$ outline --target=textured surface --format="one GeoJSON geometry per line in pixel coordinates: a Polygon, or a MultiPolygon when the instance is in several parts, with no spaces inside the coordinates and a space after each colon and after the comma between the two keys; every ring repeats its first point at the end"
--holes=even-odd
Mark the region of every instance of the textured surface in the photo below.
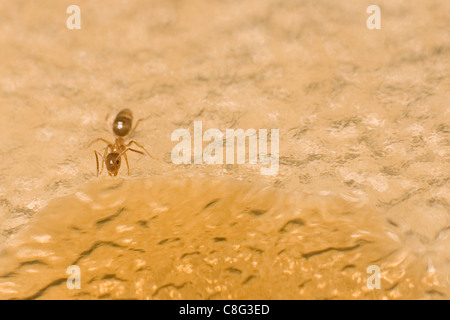
{"type": "MultiPolygon", "coordinates": [[[[221,176],[248,181],[261,188],[268,186],[288,192],[332,193],[348,201],[364,205],[380,224],[380,231],[387,222],[398,237],[397,242],[423,270],[414,271],[415,287],[420,287],[423,272],[438,273],[441,285],[449,287],[450,267],[450,175],[450,125],[449,121],[450,71],[450,3],[446,1],[377,1],[382,11],[382,30],[370,31],[366,27],[368,1],[122,1],[116,0],[76,1],[82,12],[82,30],[71,31],[66,28],[66,8],[72,1],[0,1],[0,122],[2,126],[0,174],[0,239],[6,248],[10,239],[31,221],[40,224],[38,212],[54,198],[75,193],[96,178],[93,150],[85,147],[96,137],[112,139],[111,122],[119,108],[129,107],[137,118],[151,116],[140,125],[134,138],[149,149],[157,160],[130,154],[131,177],[136,178],[153,178],[167,175],[161,192],[176,206],[186,201],[192,205],[205,205],[195,190],[180,199],[176,180],[206,177],[213,181],[221,176]],[[202,120],[204,128],[280,128],[280,170],[276,177],[262,177],[258,165],[193,166],[174,166],[170,160],[170,134],[177,128],[192,128],[192,120],[202,120]]],[[[360,229],[356,220],[344,234],[360,229]]],[[[94,242],[86,239],[82,251],[94,242]]],[[[174,278],[172,282],[177,285],[186,281],[174,278]]],[[[58,209],[58,214],[65,216],[65,209],[58,209]]],[[[158,286],[172,281],[153,282],[158,286]]],[[[421,298],[425,290],[414,293],[421,298]]],[[[126,177],[123,168],[119,179],[126,177]]],[[[229,195],[237,191],[224,189],[229,195]]],[[[302,210],[301,204],[291,210],[302,210]]],[[[102,144],[93,147],[101,151],[102,144]]]]}

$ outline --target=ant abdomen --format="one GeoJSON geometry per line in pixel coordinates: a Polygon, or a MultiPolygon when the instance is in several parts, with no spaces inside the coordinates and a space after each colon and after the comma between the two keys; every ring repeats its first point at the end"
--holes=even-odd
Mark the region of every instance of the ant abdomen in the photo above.
{"type": "Polygon", "coordinates": [[[113,131],[116,135],[120,137],[124,137],[127,136],[130,131],[132,126],[132,122],[133,118],[131,110],[127,109],[122,109],[117,115],[114,121],[113,126],[113,131]]]}

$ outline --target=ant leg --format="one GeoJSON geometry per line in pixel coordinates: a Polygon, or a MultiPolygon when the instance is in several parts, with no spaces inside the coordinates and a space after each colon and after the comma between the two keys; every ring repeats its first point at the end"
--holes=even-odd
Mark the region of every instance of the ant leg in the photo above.
{"type": "Polygon", "coordinates": [[[118,158],[120,158],[123,154],[124,156],[127,151],[132,151],[137,153],[142,154],[144,155],[145,154],[141,151],[130,148],[127,148],[121,152],[117,157],[118,158]]]}
{"type": "Polygon", "coordinates": [[[131,151],[136,152],[141,154],[145,154],[141,151],[129,148],[127,148],[121,152],[117,157],[118,158],[119,158],[123,155],[126,161],[128,172],[128,176],[129,174],[129,166],[126,153],[127,151],[131,151]]]}
{"type": "Polygon", "coordinates": [[[100,173],[101,176],[104,166],[105,159],[107,155],[109,149],[113,150],[113,145],[106,140],[102,138],[99,138],[90,143],[88,147],[89,147],[94,143],[98,141],[102,141],[106,143],[107,143],[107,145],[105,149],[103,157],[98,151],[94,151],[96,157],[97,163],[97,178],[100,173]],[[102,158],[102,166],[100,172],[98,170],[98,159],[97,154],[101,156],[102,158]]]}
{"type": "Polygon", "coordinates": [[[97,173],[97,178],[99,173],[99,169],[98,158],[97,153],[98,152],[94,151],[94,154],[96,158],[97,173]]]}
{"type": "Polygon", "coordinates": [[[95,157],[96,157],[97,171],[97,178],[99,174],[99,169],[98,156],[99,154],[102,158],[102,168],[100,172],[100,174],[101,174],[103,170],[104,158],[98,151],[94,151],[95,157]]]}
{"type": "Polygon", "coordinates": [[[136,145],[144,150],[147,154],[149,156],[153,159],[154,159],[146,149],[141,145],[135,141],[133,140],[132,140],[126,145],[127,147],[134,143],[136,145]]]}
{"type": "Polygon", "coordinates": [[[131,151],[144,155],[144,153],[142,151],[130,148],[125,149],[131,151]]]}
{"type": "Polygon", "coordinates": [[[112,144],[108,141],[106,139],[100,138],[98,138],[96,139],[89,144],[87,148],[91,147],[94,143],[98,141],[102,141],[106,143],[109,147],[111,145],[112,147],[112,144]]]}
{"type": "Polygon", "coordinates": [[[147,116],[149,117],[142,118],[136,121],[136,123],[134,127],[130,132],[128,136],[131,137],[132,137],[138,125],[141,121],[146,120],[152,116],[147,116]]]}
{"type": "Polygon", "coordinates": [[[104,153],[103,158],[102,156],[103,161],[102,162],[102,167],[100,173],[101,174],[103,170],[105,161],[108,151],[110,147],[110,145],[108,145],[105,150],[104,153]]]}
{"type": "Polygon", "coordinates": [[[129,166],[126,153],[123,154],[123,155],[126,161],[128,173],[129,176],[129,166]]]}

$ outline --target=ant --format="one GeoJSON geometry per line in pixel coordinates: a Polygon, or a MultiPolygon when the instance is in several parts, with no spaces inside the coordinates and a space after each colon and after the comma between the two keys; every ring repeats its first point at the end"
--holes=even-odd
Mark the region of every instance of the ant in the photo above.
{"type": "Polygon", "coordinates": [[[89,144],[88,148],[97,141],[104,141],[107,145],[103,157],[98,151],[94,150],[97,166],[97,176],[102,173],[104,165],[105,163],[109,176],[116,176],[121,166],[121,157],[123,156],[126,162],[129,176],[129,166],[126,151],[132,151],[144,155],[144,152],[130,148],[128,147],[133,144],[144,150],[147,155],[153,158],[145,148],[134,140],[129,141],[129,143],[125,145],[125,138],[133,135],[139,122],[146,119],[139,119],[133,129],[132,126],[132,122],[133,118],[131,110],[127,109],[122,109],[117,115],[113,123],[113,131],[116,137],[114,144],[102,138],[98,138],[89,144]],[[99,172],[99,165],[98,156],[102,157],[102,166],[99,172]]]}

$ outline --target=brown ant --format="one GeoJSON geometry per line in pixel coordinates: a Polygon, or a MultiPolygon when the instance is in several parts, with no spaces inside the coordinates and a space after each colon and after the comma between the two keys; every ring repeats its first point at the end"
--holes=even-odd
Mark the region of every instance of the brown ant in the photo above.
{"type": "Polygon", "coordinates": [[[131,110],[127,109],[122,109],[117,115],[113,123],[113,131],[116,136],[114,144],[102,138],[99,138],[90,143],[88,147],[98,141],[104,141],[107,145],[103,157],[98,151],[94,150],[97,166],[97,176],[102,173],[104,165],[105,163],[109,176],[116,176],[121,166],[121,157],[123,156],[126,162],[129,176],[129,166],[126,151],[132,151],[144,155],[144,152],[130,148],[128,147],[133,144],[134,144],[144,150],[148,156],[152,157],[144,147],[132,139],[128,144],[125,144],[125,136],[131,137],[135,131],[138,125],[143,119],[139,119],[132,130],[132,122],[133,118],[131,110]],[[102,159],[102,166],[100,172],[99,169],[98,154],[102,159]]]}

